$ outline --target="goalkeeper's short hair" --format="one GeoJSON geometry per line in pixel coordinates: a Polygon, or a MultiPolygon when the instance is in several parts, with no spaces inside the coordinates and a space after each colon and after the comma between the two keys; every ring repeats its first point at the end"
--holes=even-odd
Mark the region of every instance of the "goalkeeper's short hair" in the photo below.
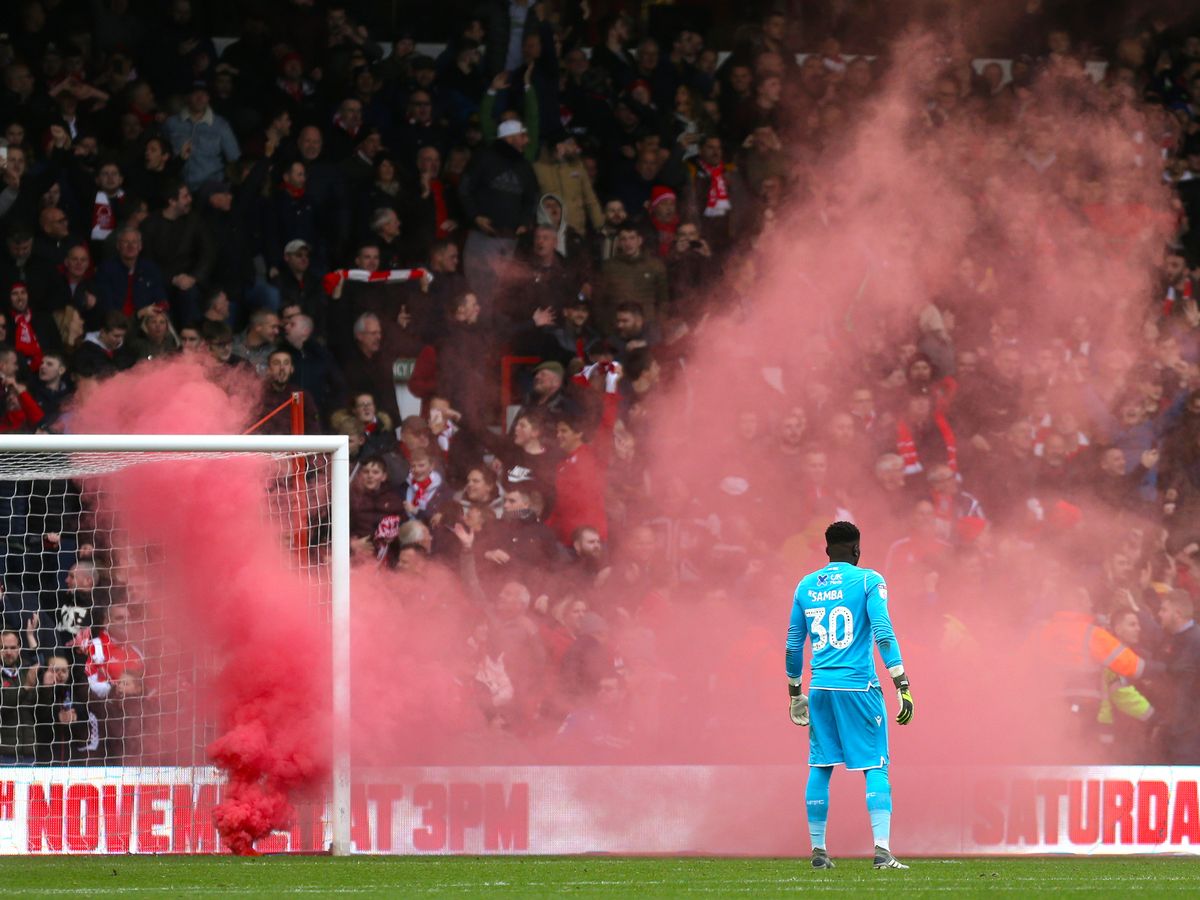
{"type": "Polygon", "coordinates": [[[828,526],[825,531],[825,538],[827,547],[840,546],[851,546],[860,542],[861,536],[859,529],[853,523],[845,521],[836,521],[828,526]]]}

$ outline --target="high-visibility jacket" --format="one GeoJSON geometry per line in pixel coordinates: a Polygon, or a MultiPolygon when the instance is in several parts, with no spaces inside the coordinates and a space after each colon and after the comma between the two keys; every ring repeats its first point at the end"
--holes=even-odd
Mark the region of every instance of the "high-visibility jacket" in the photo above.
{"type": "Polygon", "coordinates": [[[1101,673],[1101,703],[1097,718],[1098,722],[1103,725],[1112,725],[1118,713],[1141,722],[1147,721],[1154,715],[1154,708],[1148,699],[1127,679],[1107,669],[1101,673]]]}
{"type": "Polygon", "coordinates": [[[1043,627],[1037,637],[1043,660],[1066,675],[1066,686],[1071,693],[1099,698],[1100,692],[1096,676],[1099,670],[1107,669],[1119,676],[1132,680],[1141,677],[1145,670],[1145,661],[1109,631],[1097,625],[1090,614],[1079,611],[1058,611],[1043,627]]]}

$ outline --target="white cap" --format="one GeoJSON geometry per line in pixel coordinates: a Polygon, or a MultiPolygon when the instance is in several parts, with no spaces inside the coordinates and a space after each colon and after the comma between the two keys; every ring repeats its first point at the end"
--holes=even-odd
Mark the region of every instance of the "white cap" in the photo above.
{"type": "Polygon", "coordinates": [[[504,138],[520,134],[526,133],[526,129],[522,122],[516,119],[509,119],[500,123],[497,134],[499,138],[504,138]]]}

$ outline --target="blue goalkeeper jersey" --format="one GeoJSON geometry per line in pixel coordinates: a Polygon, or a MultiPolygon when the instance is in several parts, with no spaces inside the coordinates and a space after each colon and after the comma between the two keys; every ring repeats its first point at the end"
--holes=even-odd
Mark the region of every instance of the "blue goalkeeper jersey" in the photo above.
{"type": "Polygon", "coordinates": [[[887,589],[883,577],[876,571],[844,562],[834,562],[804,577],[795,591],[786,644],[786,671],[790,679],[803,675],[804,645],[811,635],[812,648],[810,688],[864,691],[877,684],[872,647],[878,645],[881,657],[888,668],[902,665],[901,653],[887,609],[887,589]]]}

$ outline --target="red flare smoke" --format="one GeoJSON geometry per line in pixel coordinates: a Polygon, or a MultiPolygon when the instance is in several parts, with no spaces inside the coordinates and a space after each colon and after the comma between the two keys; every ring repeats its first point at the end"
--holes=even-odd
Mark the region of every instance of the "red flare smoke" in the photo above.
{"type": "MultiPolygon", "coordinates": [[[[252,855],[254,842],[289,824],[293,811],[289,797],[300,788],[323,783],[329,772],[329,640],[307,602],[304,584],[291,569],[261,508],[268,460],[240,457],[220,460],[190,459],[137,466],[121,471],[107,485],[120,525],[128,529],[131,541],[157,544],[165,561],[152,616],[164,619],[185,640],[219,656],[216,672],[195,686],[197,707],[216,715],[222,733],[207,749],[210,757],[229,777],[222,801],[213,814],[221,837],[234,854],[252,855]]],[[[253,389],[226,394],[202,364],[179,360],[136,368],[96,386],[80,403],[72,419],[73,430],[82,433],[237,433],[248,416],[253,389]]]]}

